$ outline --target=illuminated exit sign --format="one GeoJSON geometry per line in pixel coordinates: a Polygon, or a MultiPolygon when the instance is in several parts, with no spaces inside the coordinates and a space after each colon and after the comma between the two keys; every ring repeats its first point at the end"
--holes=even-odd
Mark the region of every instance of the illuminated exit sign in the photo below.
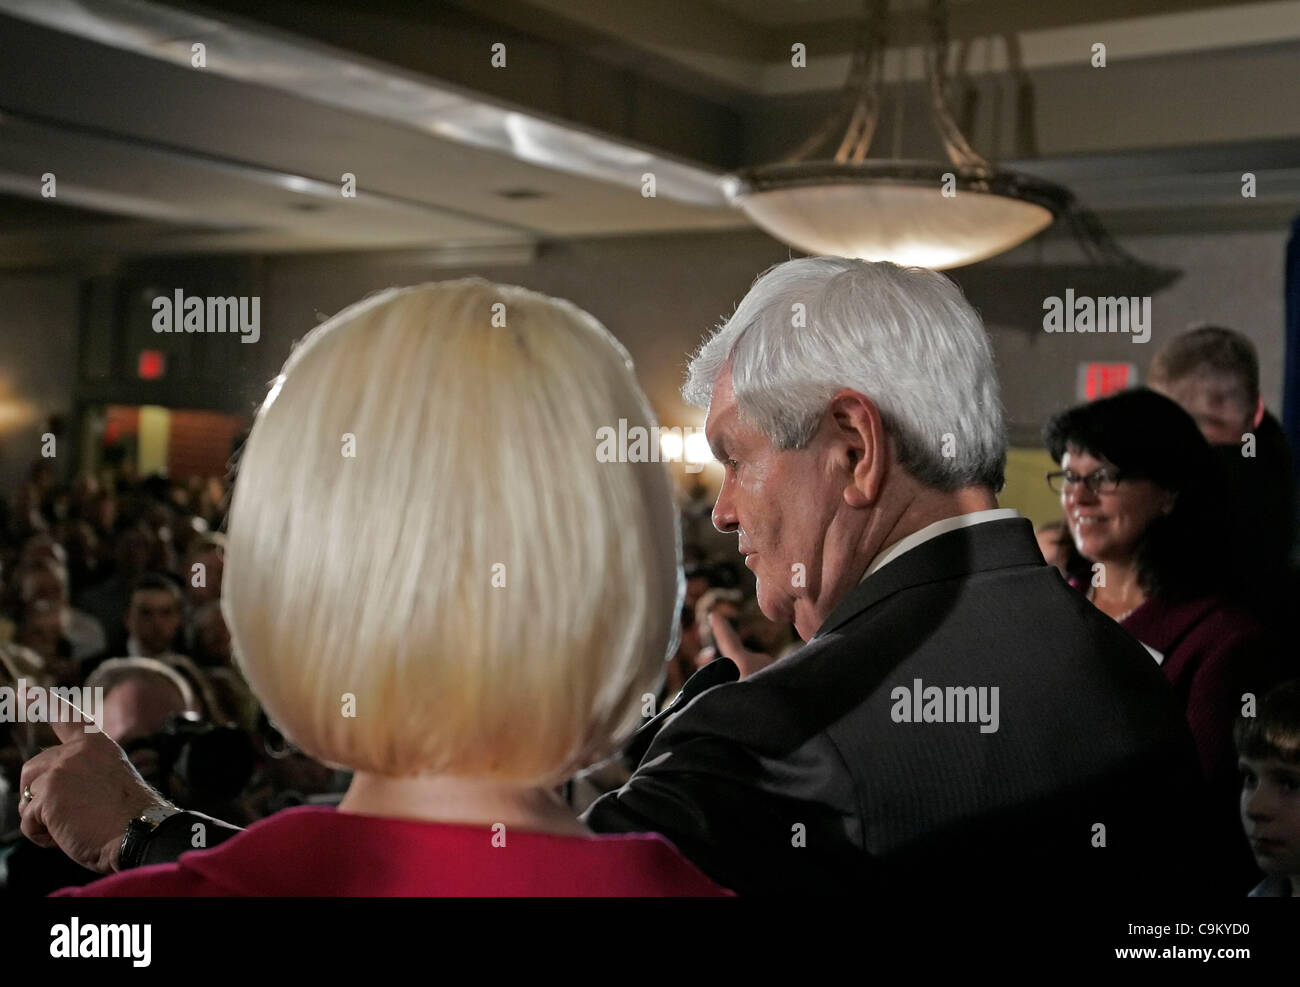
{"type": "Polygon", "coordinates": [[[143,380],[156,380],[164,377],[166,361],[164,352],[157,350],[143,350],[139,352],[138,365],[138,377],[143,380]]]}
{"type": "Polygon", "coordinates": [[[1112,363],[1090,362],[1079,364],[1078,387],[1078,396],[1084,400],[1091,400],[1110,395],[1136,385],[1138,381],[1136,365],[1131,363],[1112,363]]]}

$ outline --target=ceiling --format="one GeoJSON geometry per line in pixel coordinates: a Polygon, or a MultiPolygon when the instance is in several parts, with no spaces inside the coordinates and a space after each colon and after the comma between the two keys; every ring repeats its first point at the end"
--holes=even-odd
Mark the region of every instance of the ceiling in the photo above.
{"type": "MultiPolygon", "coordinates": [[[[419,249],[446,263],[526,261],[541,243],[565,238],[745,228],[744,217],[727,207],[716,180],[731,169],[780,157],[821,119],[845,74],[860,4],[855,0],[455,0],[449,2],[217,0],[202,5],[106,0],[0,0],[0,268],[101,267],[131,256],[167,253],[419,249]],[[806,45],[807,67],[790,65],[793,44],[806,45]],[[506,66],[490,65],[494,44],[505,45],[506,66]],[[356,197],[341,193],[344,174],[355,175],[356,197]],[[204,45],[204,66],[192,64],[195,43],[204,45]]],[[[1281,227],[1300,210],[1299,2],[1217,3],[1200,0],[953,0],[950,25],[956,104],[976,149],[1007,164],[1067,185],[1120,232],[1281,227]],[[1245,172],[1256,175],[1256,197],[1240,195],[1245,172]],[[1107,66],[1091,65],[1095,43],[1106,44],[1107,66]]],[[[926,36],[926,0],[894,3],[883,134],[910,152],[928,138],[919,44],[926,36]]]]}

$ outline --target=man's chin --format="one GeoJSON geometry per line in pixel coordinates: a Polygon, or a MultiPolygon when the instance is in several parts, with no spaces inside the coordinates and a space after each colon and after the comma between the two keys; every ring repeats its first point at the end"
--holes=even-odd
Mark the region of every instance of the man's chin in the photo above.
{"type": "Polygon", "coordinates": [[[782,598],[775,600],[769,599],[764,593],[761,578],[756,583],[756,597],[759,608],[765,618],[776,623],[792,623],[794,619],[794,612],[793,603],[787,598],[782,598]]]}

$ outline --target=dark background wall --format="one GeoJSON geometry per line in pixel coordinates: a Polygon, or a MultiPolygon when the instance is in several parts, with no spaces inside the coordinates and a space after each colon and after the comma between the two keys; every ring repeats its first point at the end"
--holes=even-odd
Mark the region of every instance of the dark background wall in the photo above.
{"type": "MultiPolygon", "coordinates": [[[[759,232],[623,237],[568,241],[543,247],[534,263],[462,270],[432,266],[418,254],[392,253],[198,259],[132,266],[94,282],[67,275],[8,275],[0,278],[0,389],[0,409],[29,405],[27,419],[6,425],[0,416],[0,484],[9,491],[38,451],[43,419],[51,413],[74,415],[79,401],[163,404],[251,415],[297,339],[326,317],[369,293],[390,286],[476,274],[571,299],[594,314],[629,348],[644,386],[665,425],[700,425],[701,414],[683,405],[677,393],[688,353],[716,321],[729,314],[760,271],[789,257],[789,250],[759,232]],[[235,336],[198,335],[170,338],[151,333],[146,294],[179,288],[198,294],[258,294],[261,298],[262,339],[250,346],[235,336]],[[159,383],[135,378],[137,350],[148,347],[168,349],[168,375],[159,383]]],[[[1077,247],[1060,238],[1022,248],[994,261],[950,272],[986,319],[998,356],[1013,439],[1030,443],[1044,417],[1075,399],[1077,365],[1090,360],[1134,362],[1143,373],[1157,346],[1196,321],[1217,321],[1247,334],[1259,351],[1265,401],[1276,411],[1281,397],[1284,232],[1253,232],[1125,237],[1123,247],[1149,263],[1178,272],[1177,280],[1153,295],[1151,341],[1136,346],[1127,335],[1061,335],[1042,332],[1043,297],[1073,287],[1079,293],[1131,293],[1126,278],[1081,267],[1077,247]]]]}
{"type": "MultiPolygon", "coordinates": [[[[0,484],[6,495],[12,495],[15,485],[40,452],[40,438],[49,416],[71,412],[75,396],[80,287],[80,279],[70,275],[0,275],[0,484]]],[[[65,444],[57,447],[59,466],[70,460],[73,449],[65,444]]]]}

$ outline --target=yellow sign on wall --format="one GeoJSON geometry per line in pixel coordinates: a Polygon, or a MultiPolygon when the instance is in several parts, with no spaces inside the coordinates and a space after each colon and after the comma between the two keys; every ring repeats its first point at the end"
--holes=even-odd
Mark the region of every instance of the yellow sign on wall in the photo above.
{"type": "Polygon", "coordinates": [[[170,411],[163,406],[140,406],[138,432],[138,470],[141,476],[147,476],[152,473],[166,471],[168,457],[168,443],[170,428],[170,411]]]}
{"type": "Polygon", "coordinates": [[[1058,469],[1058,465],[1045,450],[1038,448],[1012,448],[1008,451],[1006,485],[998,498],[1000,507],[1014,508],[1036,525],[1060,519],[1062,515],[1060,497],[1049,489],[1045,480],[1046,473],[1058,469]]]}

